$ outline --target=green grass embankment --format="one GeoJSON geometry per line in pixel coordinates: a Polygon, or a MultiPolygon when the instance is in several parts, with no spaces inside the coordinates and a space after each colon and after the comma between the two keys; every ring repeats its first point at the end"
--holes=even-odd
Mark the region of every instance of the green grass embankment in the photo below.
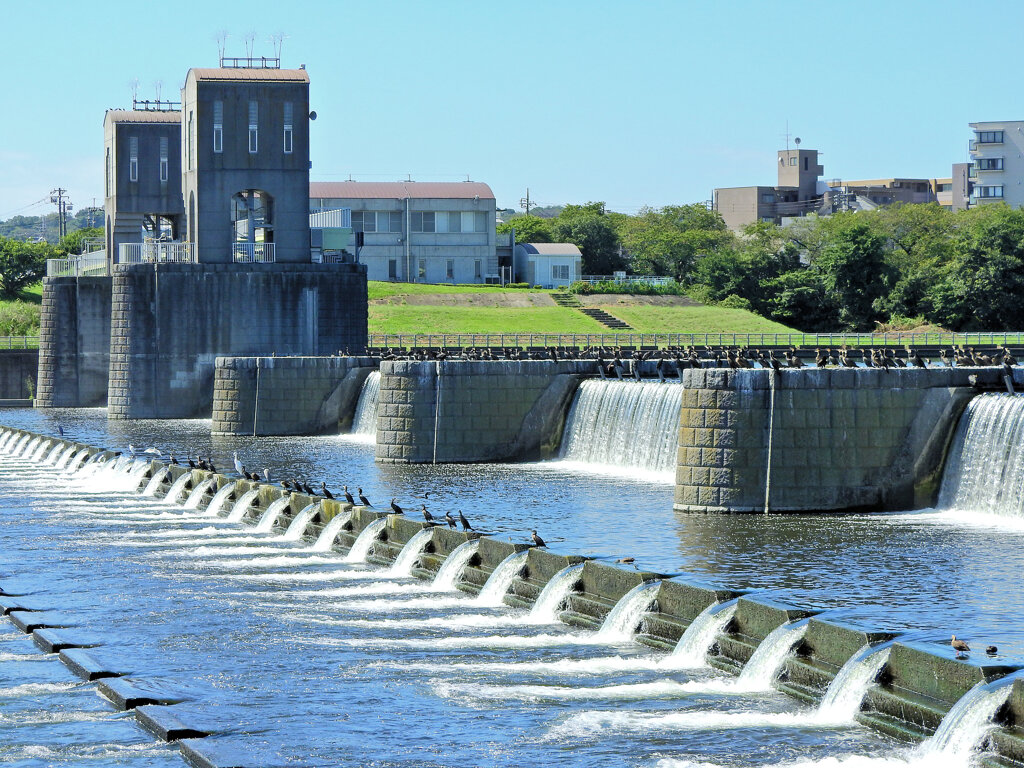
{"type": "Polygon", "coordinates": [[[42,295],[42,284],[41,282],[21,292],[17,300],[6,300],[0,299],[0,336],[38,336],[40,320],[40,307],[42,295]]]}

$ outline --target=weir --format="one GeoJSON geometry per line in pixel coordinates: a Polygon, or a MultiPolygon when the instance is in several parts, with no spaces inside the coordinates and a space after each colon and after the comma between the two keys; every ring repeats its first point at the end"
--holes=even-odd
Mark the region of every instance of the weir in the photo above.
{"type": "MultiPolygon", "coordinates": [[[[278,488],[150,462],[136,465],[125,457],[111,462],[111,453],[62,442],[85,460],[108,458],[106,463],[91,462],[106,475],[130,474],[142,469],[155,476],[166,468],[161,486],[208,485],[204,498],[221,484],[213,499],[234,485],[240,494],[229,516],[241,520],[255,507],[262,509],[284,500],[281,516],[293,520],[289,531],[338,530],[326,546],[350,553],[348,559],[357,564],[368,559],[397,568],[400,555],[402,574],[433,579],[479,595],[480,604],[534,605],[556,574],[561,573],[544,608],[570,623],[602,628],[612,642],[632,639],[677,653],[664,659],[676,667],[683,657],[687,665],[699,666],[702,645],[704,660],[715,668],[739,674],[736,687],[774,687],[818,706],[814,721],[837,722],[851,717],[901,738],[919,741],[934,733],[921,749],[949,754],[967,744],[973,747],[986,732],[999,751],[1001,766],[1024,755],[1024,741],[1016,729],[1024,720],[1024,683],[1014,680],[995,692],[990,684],[1016,672],[1019,668],[951,658],[932,645],[895,640],[895,634],[860,629],[818,616],[811,611],[660,575],[626,570],[592,560],[545,551],[455,531],[328,500],[314,516],[309,497],[285,496],[278,488]]],[[[14,439],[0,432],[0,444],[25,457],[35,436],[14,439]]]]}
{"type": "Polygon", "coordinates": [[[377,417],[380,387],[380,371],[373,370],[367,376],[363,384],[352,421],[350,433],[365,438],[369,441],[375,441],[377,428],[377,417]]]}

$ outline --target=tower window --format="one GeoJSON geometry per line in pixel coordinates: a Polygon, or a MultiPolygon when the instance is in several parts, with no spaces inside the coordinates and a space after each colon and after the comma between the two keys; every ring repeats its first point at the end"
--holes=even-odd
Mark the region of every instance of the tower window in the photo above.
{"type": "Polygon", "coordinates": [[[293,152],[293,104],[290,102],[284,102],[283,152],[288,155],[293,152]]]}
{"type": "Polygon", "coordinates": [[[250,154],[256,154],[258,149],[258,103],[255,101],[249,101],[248,150],[250,154]]]}
{"type": "Polygon", "coordinates": [[[223,101],[218,100],[213,103],[213,153],[223,153],[223,101]]]}
{"type": "Polygon", "coordinates": [[[131,182],[138,182],[138,137],[130,137],[129,142],[129,176],[131,182]]]}
{"type": "Polygon", "coordinates": [[[169,176],[169,142],[168,137],[160,137],[159,176],[161,183],[167,183],[169,176]]]}

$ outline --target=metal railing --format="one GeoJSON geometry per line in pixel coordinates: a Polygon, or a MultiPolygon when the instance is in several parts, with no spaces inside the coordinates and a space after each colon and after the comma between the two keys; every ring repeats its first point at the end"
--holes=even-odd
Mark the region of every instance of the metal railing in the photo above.
{"type": "Polygon", "coordinates": [[[189,242],[144,242],[142,243],[123,243],[119,245],[117,263],[122,264],[163,263],[197,263],[195,243],[189,242]]]}
{"type": "Polygon", "coordinates": [[[39,347],[39,336],[0,336],[0,350],[19,349],[34,349],[39,347]]]}
{"type": "Polygon", "coordinates": [[[885,346],[921,348],[942,347],[989,347],[1005,345],[1024,345],[1024,332],[998,333],[949,333],[817,334],[669,333],[647,334],[610,332],[598,334],[470,334],[369,334],[369,346],[376,347],[417,348],[468,347],[594,347],[598,346],[661,347],[786,347],[825,348],[885,346]]]}
{"type": "Polygon", "coordinates": [[[583,275],[572,281],[593,284],[608,282],[620,284],[638,283],[658,286],[669,285],[675,282],[671,277],[643,275],[628,275],[624,277],[612,275],[583,275]]]}
{"type": "Polygon", "coordinates": [[[46,277],[89,276],[105,276],[109,274],[109,267],[107,262],[105,249],[80,256],[72,256],[60,259],[48,259],[46,263],[46,277]]]}
{"type": "Polygon", "coordinates": [[[235,263],[275,263],[275,250],[274,243],[235,243],[232,245],[233,259],[235,263]]]}

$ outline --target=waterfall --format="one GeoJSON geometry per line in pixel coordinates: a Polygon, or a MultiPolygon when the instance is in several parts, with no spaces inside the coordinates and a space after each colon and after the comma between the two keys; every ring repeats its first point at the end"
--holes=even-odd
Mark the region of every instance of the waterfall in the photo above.
{"type": "Polygon", "coordinates": [[[54,465],[56,469],[60,470],[65,469],[68,463],[74,455],[79,449],[76,445],[72,444],[67,446],[66,450],[62,453],[54,465]]]}
{"type": "Polygon", "coordinates": [[[248,491],[235,501],[226,519],[229,522],[240,522],[244,517],[259,494],[259,489],[255,488],[248,491]]]}
{"type": "Polygon", "coordinates": [[[707,666],[707,655],[710,648],[735,614],[737,601],[733,600],[725,604],[715,603],[708,607],[692,621],[680,638],[670,657],[672,665],[677,665],[684,668],[699,669],[707,666]]]}
{"type": "Polygon", "coordinates": [[[972,398],[960,420],[950,451],[939,498],[939,507],[947,509],[959,509],[1013,517],[1024,517],[1024,396],[1001,394],[984,394],[972,398]]]}
{"type": "Polygon", "coordinates": [[[749,687],[755,690],[765,690],[770,689],[782,665],[796,642],[802,638],[807,628],[807,622],[803,622],[798,625],[784,624],[776,628],[762,641],[740,673],[738,680],[740,687],[749,687]]]}
{"type": "Polygon", "coordinates": [[[632,639],[644,613],[649,611],[661,582],[657,580],[641,583],[622,596],[606,617],[596,637],[601,641],[614,643],[632,639]]]}
{"type": "Polygon", "coordinates": [[[993,726],[992,718],[1008,698],[1011,688],[1007,683],[1012,681],[1005,679],[991,684],[979,683],[958,700],[942,720],[934,735],[916,748],[916,754],[932,760],[939,756],[946,758],[960,758],[955,762],[967,764],[969,755],[993,726]]]}
{"type": "Polygon", "coordinates": [[[157,471],[149,481],[142,494],[143,495],[149,497],[155,496],[161,484],[169,473],[169,468],[163,467],[157,471]]]}
{"type": "Polygon", "coordinates": [[[682,398],[682,386],[678,383],[634,382],[598,380],[589,380],[582,383],[576,393],[565,425],[560,456],[563,460],[582,463],[652,471],[673,480],[677,459],[679,420],[682,398]]]}
{"type": "Polygon", "coordinates": [[[432,591],[453,591],[461,577],[468,562],[478,550],[479,540],[471,539],[461,544],[450,553],[436,573],[431,585],[432,591]]]}
{"type": "Polygon", "coordinates": [[[44,463],[52,466],[59,454],[65,447],[61,442],[56,442],[43,460],[44,463]]]}
{"type": "Polygon", "coordinates": [[[42,461],[43,455],[47,449],[51,446],[51,440],[43,440],[32,456],[32,460],[37,463],[42,461]]]}
{"type": "Polygon", "coordinates": [[[0,450],[6,451],[8,443],[10,443],[14,438],[15,433],[8,430],[4,430],[0,439],[0,450]]]}
{"type": "Polygon", "coordinates": [[[30,453],[34,450],[41,440],[41,437],[34,437],[31,435],[27,435],[28,440],[28,444],[18,452],[18,455],[23,458],[28,457],[30,453]]]}
{"type": "Polygon", "coordinates": [[[376,421],[380,381],[380,371],[372,371],[364,381],[356,408],[350,432],[353,435],[358,435],[372,442],[376,440],[376,421]]]}
{"type": "Polygon", "coordinates": [[[345,556],[344,561],[350,563],[364,563],[371,547],[378,535],[386,525],[387,517],[382,517],[369,524],[358,536],[348,554],[345,556]]]}
{"type": "Polygon", "coordinates": [[[206,514],[210,516],[214,516],[219,514],[227,500],[234,491],[236,486],[236,482],[229,482],[228,484],[220,488],[211,500],[206,510],[206,514]]]}
{"type": "Polygon", "coordinates": [[[85,462],[88,455],[88,448],[82,448],[76,453],[68,464],[66,470],[66,474],[73,474],[81,467],[83,462],[85,462]]]}
{"type": "Polygon", "coordinates": [[[289,506],[291,500],[289,496],[282,496],[269,504],[262,514],[255,528],[256,533],[271,533],[278,518],[285,508],[289,506]]]}
{"type": "Polygon", "coordinates": [[[388,572],[390,576],[401,577],[411,576],[411,572],[418,557],[422,552],[427,543],[432,537],[432,527],[427,526],[419,531],[406,543],[388,572]]]}
{"type": "Polygon", "coordinates": [[[10,452],[13,456],[19,456],[27,443],[32,439],[32,434],[24,434],[18,441],[14,443],[13,447],[10,452]]]}
{"type": "Polygon", "coordinates": [[[217,483],[217,477],[215,476],[206,479],[197,485],[190,493],[184,504],[185,509],[198,509],[198,508],[206,492],[217,483]]]}
{"type": "Polygon", "coordinates": [[[508,591],[513,581],[519,574],[525,562],[527,555],[527,551],[520,551],[509,555],[495,568],[480,591],[475,602],[481,605],[490,606],[503,606],[503,598],[508,591]]]}
{"type": "Polygon", "coordinates": [[[866,646],[851,657],[839,671],[828,687],[818,709],[818,718],[828,722],[845,723],[853,721],[868,688],[874,681],[889,658],[890,646],[885,646],[879,649],[866,646]]]}
{"type": "Polygon", "coordinates": [[[333,517],[326,525],[312,548],[314,551],[332,551],[335,540],[345,524],[351,519],[351,510],[333,517]]]}
{"type": "Polygon", "coordinates": [[[302,509],[292,520],[283,536],[284,540],[291,541],[296,541],[301,539],[309,522],[320,510],[320,502],[313,502],[302,509]]]}
{"type": "Polygon", "coordinates": [[[554,575],[543,588],[535,601],[530,613],[530,622],[535,623],[554,623],[558,621],[558,614],[563,602],[576,583],[583,568],[583,564],[579,563],[564,568],[554,575]]]}
{"type": "Polygon", "coordinates": [[[185,489],[185,485],[191,480],[191,472],[185,472],[173,482],[164,498],[165,501],[173,504],[177,504],[185,489]]]}

